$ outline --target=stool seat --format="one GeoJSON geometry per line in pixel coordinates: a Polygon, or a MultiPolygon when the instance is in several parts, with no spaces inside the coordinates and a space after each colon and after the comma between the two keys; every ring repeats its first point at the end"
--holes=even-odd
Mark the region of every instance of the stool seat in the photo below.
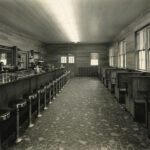
{"type": "Polygon", "coordinates": [[[10,118],[10,111],[5,110],[1,109],[0,110],[0,121],[4,121],[10,118]]]}
{"type": "Polygon", "coordinates": [[[37,93],[33,93],[29,95],[28,98],[33,100],[33,99],[37,98],[37,93]]]}
{"type": "Polygon", "coordinates": [[[25,95],[22,97],[26,99],[26,101],[35,100],[37,97],[37,93],[30,93],[25,95]]]}
{"type": "Polygon", "coordinates": [[[34,99],[37,98],[37,93],[34,93],[33,96],[34,99]]]}
{"type": "Polygon", "coordinates": [[[10,107],[21,108],[25,107],[27,103],[27,100],[25,99],[18,99],[10,101],[9,105],[10,107]]]}
{"type": "Polygon", "coordinates": [[[45,91],[45,89],[44,88],[40,88],[38,91],[38,93],[44,93],[45,91]]]}

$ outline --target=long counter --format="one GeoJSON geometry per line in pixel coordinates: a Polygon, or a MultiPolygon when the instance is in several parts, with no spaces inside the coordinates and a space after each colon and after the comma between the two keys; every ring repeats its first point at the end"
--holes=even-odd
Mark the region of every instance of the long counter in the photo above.
{"type": "Polygon", "coordinates": [[[2,108],[7,107],[9,102],[12,100],[22,97],[22,96],[40,88],[40,87],[62,75],[64,73],[64,69],[59,69],[49,72],[37,74],[31,76],[27,76],[25,77],[12,82],[7,83],[0,85],[0,108],[2,108]]]}

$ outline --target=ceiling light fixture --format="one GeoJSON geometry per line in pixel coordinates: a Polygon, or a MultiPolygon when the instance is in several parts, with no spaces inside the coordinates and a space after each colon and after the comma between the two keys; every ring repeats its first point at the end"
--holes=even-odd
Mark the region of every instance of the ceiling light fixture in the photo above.
{"type": "Polygon", "coordinates": [[[75,42],[75,43],[79,42],[79,38],[78,31],[76,23],[74,11],[73,7],[72,0],[42,0],[41,2],[45,5],[44,7],[50,12],[53,14],[56,20],[62,27],[62,28],[67,35],[71,42],[75,42]],[[42,2],[47,2],[45,3],[42,2]]]}

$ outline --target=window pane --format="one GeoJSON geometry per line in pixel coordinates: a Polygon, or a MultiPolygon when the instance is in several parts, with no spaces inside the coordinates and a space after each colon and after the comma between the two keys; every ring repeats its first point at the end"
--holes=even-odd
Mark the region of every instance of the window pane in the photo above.
{"type": "Polygon", "coordinates": [[[150,72],[150,51],[148,51],[148,61],[149,59],[148,64],[148,69],[150,72]]]}
{"type": "Polygon", "coordinates": [[[150,49],[150,27],[149,25],[147,32],[148,30],[148,49],[150,49]]]}
{"type": "Polygon", "coordinates": [[[109,66],[113,66],[113,62],[114,52],[113,50],[115,49],[111,48],[109,50],[109,66]]]}
{"type": "Polygon", "coordinates": [[[137,41],[136,46],[137,44],[137,50],[140,50],[140,34],[141,33],[137,32],[137,38],[136,43],[137,41]]]}
{"type": "Polygon", "coordinates": [[[145,55],[145,51],[139,51],[139,69],[145,70],[146,69],[145,58],[146,60],[145,55]]]}
{"type": "Polygon", "coordinates": [[[118,67],[120,67],[120,63],[121,59],[119,54],[118,59],[118,67]]]}
{"type": "Polygon", "coordinates": [[[120,58],[121,60],[120,65],[122,66],[119,66],[123,68],[124,66],[124,62],[123,64],[124,60],[123,62],[123,56],[122,54],[120,58]]]}
{"type": "Polygon", "coordinates": [[[74,63],[74,56],[69,56],[69,63],[74,63]]]}
{"type": "Polygon", "coordinates": [[[143,38],[144,40],[144,33],[142,29],[140,32],[140,50],[143,50],[144,48],[144,43],[143,38]]]}
{"type": "Polygon", "coordinates": [[[91,59],[91,65],[93,66],[97,66],[98,64],[98,59],[91,59]]]}
{"type": "Polygon", "coordinates": [[[92,65],[97,66],[98,64],[99,54],[97,53],[91,53],[91,65],[94,66],[92,65]]]}
{"type": "Polygon", "coordinates": [[[146,49],[146,45],[147,37],[147,30],[146,27],[143,31],[143,49],[146,49]]]}
{"type": "Polygon", "coordinates": [[[124,66],[126,69],[126,42],[124,40],[124,66]]]}
{"type": "Polygon", "coordinates": [[[61,56],[61,63],[67,63],[67,57],[65,56],[61,56]]]}
{"type": "Polygon", "coordinates": [[[124,66],[126,69],[126,53],[124,56],[124,64],[125,62],[124,66]]]}

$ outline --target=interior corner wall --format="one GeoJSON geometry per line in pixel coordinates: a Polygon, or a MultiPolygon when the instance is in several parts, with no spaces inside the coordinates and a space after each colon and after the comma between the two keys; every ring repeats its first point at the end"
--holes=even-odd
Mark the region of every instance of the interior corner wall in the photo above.
{"type": "Polygon", "coordinates": [[[150,24],[150,9],[148,9],[144,12],[135,20],[129,25],[122,30],[117,36],[116,34],[116,38],[115,40],[111,46],[114,50],[115,57],[114,62],[114,63],[117,68],[118,64],[118,54],[119,50],[118,43],[123,40],[127,41],[126,42],[126,55],[127,53],[126,59],[126,63],[127,61],[126,67],[130,69],[134,69],[134,70],[136,69],[135,54],[135,32],[142,28],[143,27],[149,24],[150,24]]]}
{"type": "Polygon", "coordinates": [[[105,44],[48,44],[46,47],[46,53],[47,55],[46,59],[49,63],[53,64],[57,67],[59,67],[61,63],[60,60],[61,56],[65,56],[69,54],[71,54],[75,56],[75,64],[71,65],[71,68],[74,73],[74,75],[78,75],[78,71],[80,67],[90,67],[90,53],[99,53],[99,65],[106,66],[104,65],[108,65],[108,46],[105,44]]]}

